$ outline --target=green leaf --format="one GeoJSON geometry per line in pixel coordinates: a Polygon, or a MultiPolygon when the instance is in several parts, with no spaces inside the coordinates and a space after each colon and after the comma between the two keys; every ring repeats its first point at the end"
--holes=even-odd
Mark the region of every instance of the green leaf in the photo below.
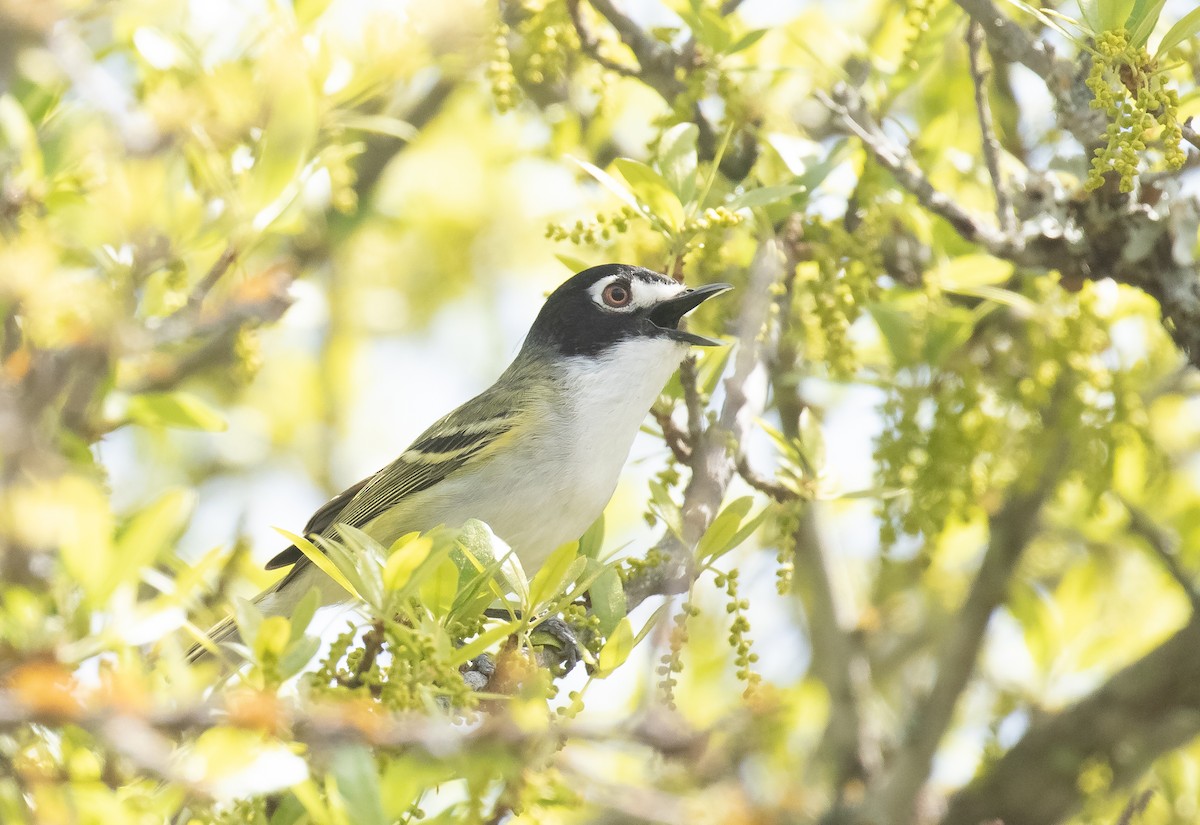
{"type": "Polygon", "coordinates": [[[1167,0],[1137,0],[1125,26],[1130,30],[1130,41],[1133,46],[1138,47],[1145,46],[1160,18],[1162,10],[1167,0]]]}
{"type": "Polygon", "coordinates": [[[895,307],[883,304],[872,304],[867,307],[880,331],[896,365],[900,367],[910,366],[916,362],[918,356],[916,339],[912,324],[911,315],[895,307]]]}
{"type": "Polygon", "coordinates": [[[370,752],[365,747],[352,746],[339,749],[332,758],[331,772],[336,781],[337,792],[343,802],[350,821],[358,825],[391,825],[383,810],[376,764],[370,752]]]}
{"type": "Polygon", "coordinates": [[[116,557],[121,562],[112,569],[116,579],[106,584],[110,591],[123,581],[134,581],[142,569],[152,564],[161,552],[171,546],[186,527],[195,499],[194,494],[187,490],[177,488],[168,491],[132,516],[118,534],[116,541],[116,557]]]}
{"type": "Polygon", "coordinates": [[[1156,56],[1163,56],[1177,45],[1200,34],[1200,7],[1196,7],[1173,25],[1164,35],[1156,52],[1156,56]]]}
{"type": "Polygon", "coordinates": [[[658,482],[652,480],[649,484],[651,496],[651,509],[675,535],[682,536],[682,515],[679,505],[673,500],[665,487],[658,482]]]}
{"type": "Polygon", "coordinates": [[[627,182],[638,201],[645,206],[640,211],[649,211],[651,217],[673,232],[678,232],[682,227],[686,219],[681,201],[664,178],[647,165],[628,158],[618,158],[612,163],[627,182]]]}
{"type": "Polygon", "coordinates": [[[952,291],[966,287],[1002,284],[1010,280],[1014,271],[1014,265],[989,255],[970,254],[959,256],[945,263],[939,270],[939,282],[942,287],[952,291]]]}
{"type": "Polygon", "coordinates": [[[332,0],[293,0],[293,7],[296,18],[299,23],[306,26],[310,24],[323,14],[330,4],[332,0]]]}
{"type": "Polygon", "coordinates": [[[111,594],[112,583],[118,578],[111,571],[121,563],[114,552],[113,537],[113,519],[108,500],[97,484],[90,480],[74,476],[68,476],[46,491],[46,496],[53,496],[59,512],[64,516],[56,527],[59,532],[59,550],[63,565],[70,576],[81,588],[93,605],[101,605],[111,594]]]}
{"type": "Polygon", "coordinates": [[[205,402],[193,395],[183,392],[137,394],[128,400],[127,417],[135,423],[150,427],[175,427],[208,431],[223,431],[228,427],[222,416],[205,402]]]}
{"type": "Polygon", "coordinates": [[[320,605],[320,594],[317,586],[312,586],[291,611],[291,638],[293,642],[303,637],[315,614],[320,605]]]}
{"type": "Polygon", "coordinates": [[[745,208],[755,208],[793,199],[796,196],[807,192],[807,186],[799,184],[752,188],[741,194],[730,199],[726,204],[727,208],[734,210],[745,208]]]}
{"type": "Polygon", "coordinates": [[[1094,26],[1094,33],[1113,31],[1123,27],[1134,6],[1134,0],[1081,0],[1079,4],[1083,17],[1089,24],[1094,26]]]}
{"type": "Polygon", "coordinates": [[[713,9],[705,7],[695,7],[689,10],[680,10],[676,12],[692,31],[698,42],[710,48],[714,53],[727,53],[732,43],[732,33],[728,19],[723,16],[713,9]]]}
{"type": "Polygon", "coordinates": [[[277,659],[285,650],[289,643],[291,632],[289,620],[283,616],[277,615],[262,617],[254,637],[253,648],[256,660],[262,662],[270,655],[277,659]]]}
{"type": "Polygon", "coordinates": [[[638,201],[629,188],[603,170],[584,160],[572,157],[571,159],[619,199],[639,214],[644,214],[644,208],[638,201]]]}
{"type": "Polygon", "coordinates": [[[26,186],[38,184],[44,179],[44,161],[36,130],[19,102],[9,94],[2,94],[0,98],[0,145],[18,156],[21,172],[21,183],[26,186]]]}
{"type": "Polygon", "coordinates": [[[927,321],[926,337],[923,349],[923,359],[931,365],[939,365],[969,339],[974,327],[974,314],[968,310],[960,308],[953,308],[931,317],[927,321]]]}
{"type": "Polygon", "coordinates": [[[747,496],[735,500],[720,513],[703,537],[698,548],[698,558],[702,561],[712,561],[735,549],[747,540],[761,524],[769,512],[769,508],[764,508],[752,518],[746,518],[754,502],[752,497],[747,496]]]}
{"type": "Polygon", "coordinates": [[[733,501],[720,511],[702,537],[697,547],[697,556],[702,561],[725,552],[726,546],[736,533],[742,521],[753,507],[754,499],[750,496],[743,496],[733,501]]]}
{"type": "Polygon", "coordinates": [[[582,259],[568,255],[556,253],[555,258],[561,262],[571,273],[578,273],[590,267],[590,264],[582,259]]]}
{"type": "Polygon", "coordinates": [[[420,586],[421,602],[436,616],[444,616],[451,610],[458,592],[459,568],[446,553],[429,576],[425,577],[420,586]]]}
{"type": "Polygon", "coordinates": [[[695,196],[698,159],[697,152],[698,128],[693,122],[674,125],[664,133],[660,141],[658,155],[658,166],[667,182],[683,204],[689,204],[695,196]]]}
{"type": "Polygon", "coordinates": [[[398,118],[382,115],[360,114],[343,114],[338,119],[338,124],[348,129],[363,131],[386,136],[394,137],[407,142],[414,140],[419,134],[419,130],[411,124],[398,118]]]}
{"type": "Polygon", "coordinates": [[[391,552],[385,564],[383,574],[383,585],[389,591],[398,591],[407,586],[417,568],[423,563],[433,550],[433,542],[431,538],[415,533],[409,533],[396,541],[391,548],[391,552]]]}
{"type": "Polygon", "coordinates": [[[314,540],[354,586],[362,599],[377,611],[383,610],[385,600],[385,592],[382,573],[385,562],[386,551],[376,540],[358,528],[338,522],[335,526],[341,541],[333,541],[324,537],[318,537],[314,540]]]}
{"type": "Polygon", "coordinates": [[[819,419],[812,411],[811,407],[807,406],[799,413],[798,422],[797,455],[800,466],[807,475],[818,475],[826,465],[826,444],[823,430],[819,419]]]}
{"type": "MultiPolygon", "coordinates": [[[[320,637],[304,635],[293,640],[280,658],[278,664],[279,676],[283,679],[287,679],[297,674],[309,663],[320,648],[321,642],[320,637]]],[[[297,624],[293,618],[292,624],[292,632],[295,633],[297,624]]]]}
{"type": "Polygon", "coordinates": [[[259,629],[265,617],[255,603],[250,600],[238,597],[234,599],[234,618],[243,643],[253,648],[259,629]]]}
{"type": "Polygon", "coordinates": [[[457,666],[469,661],[487,650],[500,640],[518,631],[524,623],[522,619],[514,619],[505,622],[482,633],[470,642],[455,650],[448,661],[453,666],[457,666]]]}
{"type": "Polygon", "coordinates": [[[605,532],[605,517],[603,511],[582,536],[579,541],[579,556],[598,560],[603,547],[605,532]]]}
{"type": "Polygon", "coordinates": [[[565,589],[567,576],[578,555],[578,542],[568,542],[559,547],[547,558],[530,583],[530,604],[535,612],[545,603],[555,598],[565,589]]]}
{"type": "Polygon", "coordinates": [[[258,63],[262,76],[260,80],[275,104],[271,106],[255,150],[255,161],[245,185],[246,209],[255,215],[251,224],[256,232],[266,230],[294,201],[299,193],[317,140],[319,123],[317,96],[304,55],[287,39],[281,38],[278,44],[261,57],[258,63]]]}
{"type": "Polygon", "coordinates": [[[1099,8],[1099,4],[1100,0],[1078,0],[1078,3],[1083,21],[1093,33],[1098,34],[1105,31],[1101,21],[1102,15],[1099,8]]]}
{"type": "Polygon", "coordinates": [[[620,620],[612,634],[608,637],[599,654],[597,669],[594,675],[598,678],[605,678],[626,661],[634,646],[634,638],[631,623],[627,616],[620,620]]]}
{"type": "Polygon", "coordinates": [[[290,541],[303,553],[306,558],[337,583],[356,599],[363,601],[356,589],[347,578],[329,558],[309,540],[277,527],[273,528],[290,541]]]}
{"type": "Polygon", "coordinates": [[[599,631],[606,636],[610,635],[622,619],[626,617],[627,601],[620,576],[615,568],[609,566],[598,575],[590,587],[589,591],[592,613],[599,619],[599,631]]]}
{"type": "Polygon", "coordinates": [[[760,40],[768,33],[769,29],[757,29],[751,31],[744,35],[736,41],[726,50],[726,54],[731,55],[746,50],[755,44],[760,40]]]}
{"type": "Polygon", "coordinates": [[[633,639],[633,646],[635,649],[653,628],[667,609],[669,605],[665,603],[657,608],[651,615],[643,627],[633,639]]]}

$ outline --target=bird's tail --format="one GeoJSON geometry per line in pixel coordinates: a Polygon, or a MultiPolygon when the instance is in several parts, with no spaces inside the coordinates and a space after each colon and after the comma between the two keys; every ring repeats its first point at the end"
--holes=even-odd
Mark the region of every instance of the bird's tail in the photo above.
{"type": "MultiPolygon", "coordinates": [[[[205,635],[208,643],[198,642],[188,650],[187,661],[194,664],[214,655],[214,649],[226,645],[240,643],[241,637],[234,616],[230,615],[206,631],[205,635]]],[[[269,608],[274,599],[268,598],[275,594],[289,578],[285,578],[255,596],[252,602],[268,615],[273,615],[269,608]]]]}

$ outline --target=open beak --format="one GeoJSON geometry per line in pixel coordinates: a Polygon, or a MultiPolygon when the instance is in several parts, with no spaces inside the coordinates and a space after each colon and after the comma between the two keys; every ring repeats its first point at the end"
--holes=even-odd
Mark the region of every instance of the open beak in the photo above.
{"type": "Polygon", "coordinates": [[[678,324],[684,316],[709,298],[734,288],[730,283],[715,283],[688,290],[655,306],[649,313],[650,321],[672,339],[693,345],[704,346],[721,346],[724,342],[679,329],[678,324]]]}

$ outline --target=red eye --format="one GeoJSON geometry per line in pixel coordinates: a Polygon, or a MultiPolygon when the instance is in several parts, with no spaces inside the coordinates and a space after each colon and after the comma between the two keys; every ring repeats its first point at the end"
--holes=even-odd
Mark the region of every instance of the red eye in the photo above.
{"type": "Polygon", "coordinates": [[[628,284],[624,282],[619,281],[610,284],[604,288],[602,295],[604,302],[609,306],[615,308],[626,307],[632,299],[632,293],[628,284]]]}

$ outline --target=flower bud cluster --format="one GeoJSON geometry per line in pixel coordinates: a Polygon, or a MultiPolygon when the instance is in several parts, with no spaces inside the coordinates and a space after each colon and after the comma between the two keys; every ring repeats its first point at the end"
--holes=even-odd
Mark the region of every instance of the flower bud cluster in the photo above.
{"type": "Polygon", "coordinates": [[[571,226],[551,222],[546,227],[545,238],[555,241],[567,241],[576,245],[594,245],[612,240],[615,235],[625,233],[629,228],[631,220],[639,216],[636,210],[626,205],[620,210],[612,214],[598,213],[592,221],[576,220],[571,226]]]}
{"type": "Polygon", "coordinates": [[[735,654],[736,677],[745,684],[744,697],[749,698],[761,682],[761,676],[752,668],[759,660],[759,654],[752,652],[752,644],[749,634],[751,627],[746,612],[749,608],[749,600],[739,598],[738,584],[739,571],[735,568],[726,573],[717,575],[714,582],[717,587],[724,588],[728,599],[725,610],[732,618],[728,640],[735,654]]]}
{"type": "Polygon", "coordinates": [[[688,600],[683,603],[674,617],[668,649],[660,658],[656,673],[660,677],[658,683],[665,705],[671,709],[675,709],[675,689],[678,684],[676,675],[683,671],[682,652],[689,639],[688,620],[699,615],[700,611],[691,600],[689,595],[688,600]]]}
{"type": "Polygon", "coordinates": [[[865,217],[854,231],[849,231],[839,222],[814,222],[804,231],[812,254],[810,260],[798,264],[795,297],[798,304],[793,315],[802,320],[810,360],[824,361],[832,375],[843,377],[853,374],[859,364],[848,336],[849,328],[862,313],[862,308],[877,295],[876,276],[882,269],[879,222],[865,217]]]}
{"type": "Polygon", "coordinates": [[[1169,169],[1179,169],[1183,164],[1186,155],[1181,147],[1182,129],[1179,120],[1179,100],[1177,90],[1167,87],[1167,76],[1159,71],[1153,58],[1144,47],[1131,45],[1126,29],[1102,32],[1096,39],[1096,55],[1086,83],[1093,93],[1092,107],[1104,110],[1109,120],[1104,137],[1104,144],[1095,150],[1085,187],[1089,191],[1101,188],[1108,173],[1118,174],[1120,192],[1132,192],[1141,156],[1155,136],[1155,131],[1161,129],[1157,136],[1162,145],[1164,160],[1169,169]]]}

